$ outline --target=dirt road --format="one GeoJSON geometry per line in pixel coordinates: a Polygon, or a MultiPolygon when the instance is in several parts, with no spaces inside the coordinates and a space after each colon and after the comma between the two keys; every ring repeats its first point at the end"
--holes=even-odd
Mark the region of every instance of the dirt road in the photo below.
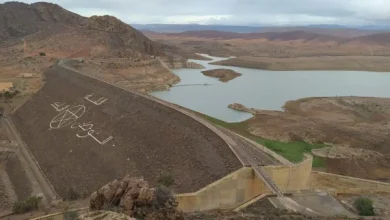
{"type": "Polygon", "coordinates": [[[32,195],[44,194],[43,202],[49,205],[51,201],[59,198],[48,180],[45,175],[40,168],[38,162],[34,158],[21,138],[19,134],[15,128],[10,118],[5,118],[5,117],[0,119],[7,132],[10,141],[16,143],[17,149],[13,152],[17,153],[19,159],[26,173],[32,187],[32,195]]]}

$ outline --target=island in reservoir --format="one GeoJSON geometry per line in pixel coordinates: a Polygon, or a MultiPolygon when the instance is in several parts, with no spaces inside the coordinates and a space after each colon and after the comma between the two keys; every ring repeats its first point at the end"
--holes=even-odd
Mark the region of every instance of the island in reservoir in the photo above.
{"type": "Polygon", "coordinates": [[[229,69],[214,69],[210,70],[202,71],[202,73],[206,76],[218,78],[219,80],[223,82],[227,82],[236,78],[237,77],[241,76],[242,74],[229,69]]]}

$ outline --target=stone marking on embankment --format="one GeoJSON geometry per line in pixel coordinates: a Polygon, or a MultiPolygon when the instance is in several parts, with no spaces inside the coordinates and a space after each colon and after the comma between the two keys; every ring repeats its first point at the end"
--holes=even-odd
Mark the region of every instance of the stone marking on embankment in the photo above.
{"type": "MultiPolygon", "coordinates": [[[[70,126],[71,129],[78,129],[82,132],[76,134],[76,137],[81,138],[85,138],[90,137],[94,140],[101,145],[103,145],[109,142],[113,139],[113,136],[110,136],[104,139],[98,138],[95,134],[99,134],[93,129],[94,125],[92,122],[87,122],[79,123],[78,120],[83,116],[86,111],[86,105],[78,105],[71,107],[65,103],[56,102],[51,105],[56,111],[60,113],[54,117],[49,126],[50,128],[49,130],[62,128],[70,126]]],[[[101,97],[95,100],[89,99],[95,94],[91,94],[84,97],[87,100],[95,105],[99,106],[108,100],[107,98],[101,97]]]]}

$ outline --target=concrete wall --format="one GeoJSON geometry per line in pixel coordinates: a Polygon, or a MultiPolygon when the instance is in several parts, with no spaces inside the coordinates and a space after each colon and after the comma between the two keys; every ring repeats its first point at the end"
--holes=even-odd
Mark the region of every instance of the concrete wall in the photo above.
{"type": "Polygon", "coordinates": [[[283,192],[290,191],[302,190],[307,189],[312,169],[312,163],[313,157],[310,155],[305,155],[305,160],[298,164],[289,165],[275,166],[268,166],[264,167],[265,171],[269,176],[283,192]]]}
{"type": "MultiPolygon", "coordinates": [[[[235,208],[248,201],[258,196],[266,193],[270,193],[270,191],[263,181],[256,176],[255,173],[251,167],[244,167],[194,193],[180,194],[176,196],[179,206],[182,211],[188,212],[209,210],[216,209],[226,209],[235,208]]],[[[303,190],[308,188],[308,184],[311,171],[312,157],[308,155],[302,163],[292,165],[270,166],[264,167],[265,171],[274,181],[282,191],[290,191],[303,190]]]]}
{"type": "Polygon", "coordinates": [[[250,200],[257,196],[270,191],[266,186],[263,181],[257,178],[252,168],[248,167],[244,167],[233,173],[217,181],[194,193],[181,194],[176,196],[179,205],[179,209],[186,212],[200,211],[216,209],[225,209],[234,208],[245,202],[250,200]]]}
{"type": "MultiPolygon", "coordinates": [[[[64,217],[64,212],[59,212],[61,213],[56,213],[43,216],[31,219],[32,220],[67,220],[64,217]]],[[[89,210],[89,208],[81,208],[79,209],[75,209],[67,211],[70,212],[77,212],[78,215],[81,215],[87,213],[89,210]]]]}
{"type": "Polygon", "coordinates": [[[356,178],[352,177],[333,174],[322,172],[312,171],[309,183],[309,187],[313,189],[321,189],[326,190],[330,193],[336,195],[341,193],[354,194],[362,194],[383,193],[390,193],[390,183],[386,183],[382,182],[356,178]]]}

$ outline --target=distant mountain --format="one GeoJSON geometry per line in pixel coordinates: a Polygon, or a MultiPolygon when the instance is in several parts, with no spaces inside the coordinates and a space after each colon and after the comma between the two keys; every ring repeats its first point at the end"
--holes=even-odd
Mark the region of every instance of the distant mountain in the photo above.
{"type": "Polygon", "coordinates": [[[182,24],[134,24],[133,26],[138,29],[144,32],[171,33],[177,33],[191,31],[219,31],[223,32],[246,33],[269,32],[279,32],[302,31],[309,32],[317,34],[323,34],[338,37],[352,38],[374,34],[390,30],[390,28],[383,26],[371,26],[351,27],[339,25],[324,24],[301,26],[275,26],[267,27],[245,26],[217,25],[182,24]]]}
{"type": "Polygon", "coordinates": [[[390,46],[390,33],[379,33],[377,34],[376,34],[365,36],[360,37],[352,39],[348,41],[344,42],[344,44],[352,44],[356,43],[360,44],[377,45],[386,46],[390,46]]]}
{"type": "Polygon", "coordinates": [[[312,25],[314,26],[296,27],[265,27],[260,31],[263,32],[282,32],[299,31],[303,31],[318,34],[323,34],[337,37],[350,38],[351,38],[363,36],[374,34],[379,32],[378,31],[366,30],[361,30],[357,29],[347,28],[340,26],[334,26],[336,25],[328,26],[320,25],[316,26],[312,25]],[[328,28],[323,28],[326,27],[328,28]]]}
{"type": "Polygon", "coordinates": [[[265,39],[271,41],[290,41],[299,40],[305,42],[340,42],[345,40],[345,38],[322,34],[318,34],[304,31],[298,31],[276,32],[252,33],[237,33],[233,32],[213,31],[185,31],[187,32],[175,33],[170,33],[164,34],[168,36],[181,37],[195,37],[213,39],[222,39],[226,40],[231,39],[265,39]]]}
{"type": "Polygon", "coordinates": [[[201,31],[205,30],[218,31],[232,32],[241,33],[246,33],[257,32],[261,30],[261,27],[243,26],[220,25],[210,25],[188,24],[132,24],[132,26],[140,30],[147,31],[145,30],[150,31],[162,33],[176,33],[188,31],[201,31]]]}

